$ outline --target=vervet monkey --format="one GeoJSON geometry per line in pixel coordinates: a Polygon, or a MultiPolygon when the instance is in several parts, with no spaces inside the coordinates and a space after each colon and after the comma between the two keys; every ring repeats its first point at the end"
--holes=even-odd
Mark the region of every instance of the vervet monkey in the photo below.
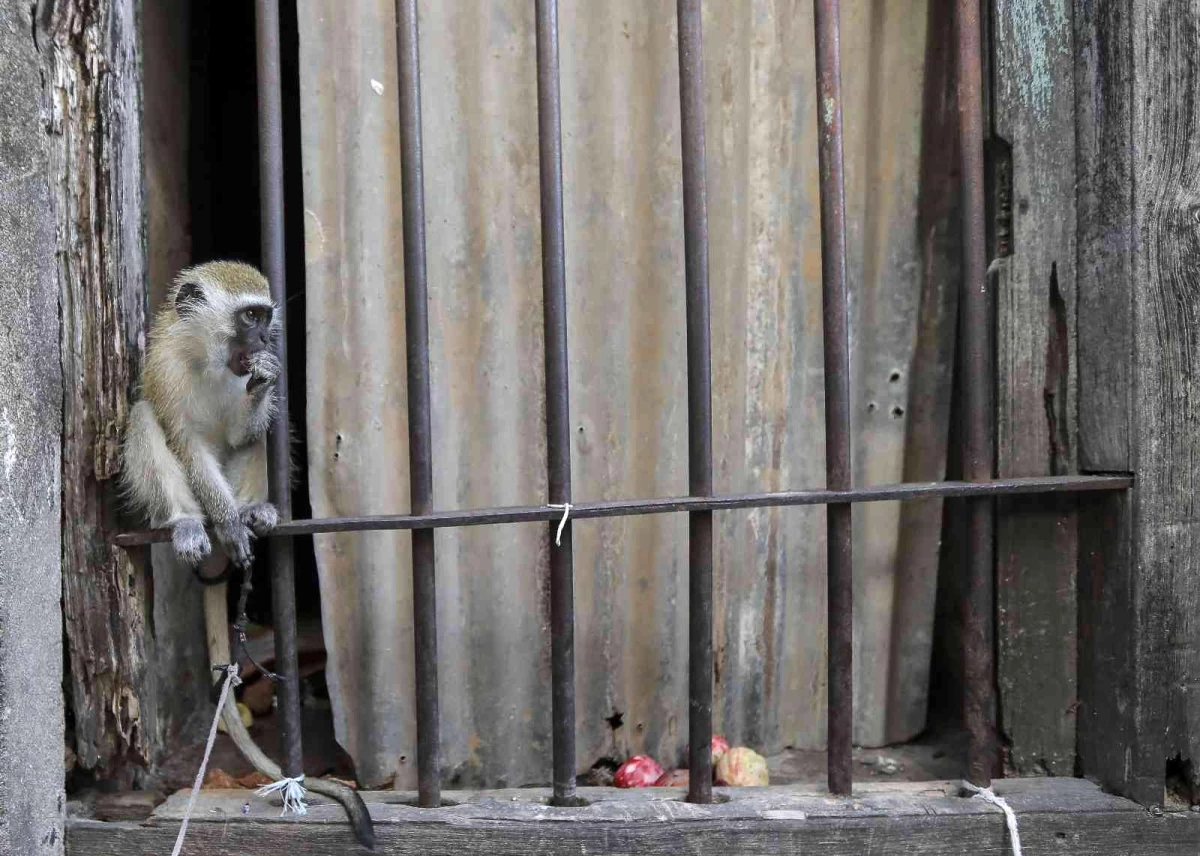
{"type": "Polygon", "coordinates": [[[274,347],[282,324],[266,278],[251,265],[218,260],[186,269],[178,275],[152,325],[141,385],[141,398],[131,411],[123,447],[122,484],[128,500],[156,527],[170,527],[175,555],[187,566],[197,567],[213,553],[205,522],[209,522],[222,550],[235,565],[245,568],[252,559],[251,536],[267,534],[277,524],[277,512],[267,501],[266,433],[275,412],[275,384],[281,371],[274,347]]]}
{"type": "MultiPolygon", "coordinates": [[[[280,308],[273,302],[266,278],[250,264],[216,260],[180,271],[153,322],[141,384],[141,397],[131,410],[123,444],[121,482],[126,499],[154,528],[170,527],[174,554],[186,566],[209,569],[205,577],[221,580],[228,561],[247,570],[252,560],[251,536],[265,536],[278,522],[277,510],[268,502],[266,434],[276,410],[275,387],[281,368],[275,349],[281,327],[280,308]],[[214,532],[220,550],[214,551],[205,524],[214,532]]],[[[224,582],[205,593],[205,621],[210,659],[215,668],[231,663],[224,582]]],[[[306,777],[305,787],[341,802],[361,844],[374,848],[373,824],[362,798],[347,785],[306,777]]],[[[283,773],[252,740],[230,696],[221,714],[226,730],[244,755],[258,771],[277,781],[283,773]]]]}

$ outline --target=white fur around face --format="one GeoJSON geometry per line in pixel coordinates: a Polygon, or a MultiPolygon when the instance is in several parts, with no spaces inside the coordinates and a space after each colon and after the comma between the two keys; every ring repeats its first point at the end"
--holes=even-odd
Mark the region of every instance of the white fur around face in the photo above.
{"type": "Polygon", "coordinates": [[[238,376],[229,369],[230,343],[237,333],[236,315],[250,306],[271,307],[271,333],[281,329],[280,314],[265,279],[252,266],[218,261],[181,272],[155,320],[149,341],[142,383],[143,400],[137,404],[126,432],[122,481],[129,502],[143,512],[152,525],[167,525],[186,518],[206,517],[211,521],[235,521],[241,504],[266,501],[265,431],[275,413],[275,392],[270,386],[248,390],[250,375],[238,376]],[[186,282],[198,286],[199,294],[182,315],[175,308],[179,290],[186,282]]]}

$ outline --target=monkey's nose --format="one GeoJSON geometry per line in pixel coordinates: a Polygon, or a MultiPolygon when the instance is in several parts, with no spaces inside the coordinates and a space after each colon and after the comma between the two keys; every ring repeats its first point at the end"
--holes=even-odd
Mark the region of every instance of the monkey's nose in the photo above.
{"type": "Polygon", "coordinates": [[[268,337],[266,333],[259,332],[259,336],[260,344],[264,346],[268,345],[268,337]]]}

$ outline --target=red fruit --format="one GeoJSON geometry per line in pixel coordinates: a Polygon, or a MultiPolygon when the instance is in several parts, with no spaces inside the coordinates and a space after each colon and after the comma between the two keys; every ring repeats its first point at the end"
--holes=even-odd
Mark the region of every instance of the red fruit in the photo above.
{"type": "Polygon", "coordinates": [[[630,758],[620,766],[614,775],[613,783],[617,788],[651,787],[662,777],[664,771],[658,763],[648,756],[638,755],[630,758]]]}
{"type": "Polygon", "coordinates": [[[654,784],[655,787],[687,787],[689,783],[688,769],[675,769],[662,775],[654,784]]]}
{"type": "Polygon", "coordinates": [[[714,766],[718,763],[722,756],[729,750],[730,746],[724,737],[714,734],[711,741],[711,748],[712,762],[714,766]]]}

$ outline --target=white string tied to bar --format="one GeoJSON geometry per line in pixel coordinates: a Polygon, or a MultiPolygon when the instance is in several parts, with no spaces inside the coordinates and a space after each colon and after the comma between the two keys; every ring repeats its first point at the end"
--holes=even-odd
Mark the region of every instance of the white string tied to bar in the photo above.
{"type": "Polygon", "coordinates": [[[283,809],[280,816],[286,816],[289,812],[301,816],[308,814],[305,802],[306,790],[302,784],[305,778],[304,773],[298,776],[290,778],[286,777],[270,784],[262,787],[255,793],[259,796],[266,797],[273,793],[281,792],[283,797],[283,809]]]}
{"type": "Polygon", "coordinates": [[[1020,840],[1016,815],[1014,811],[1002,797],[997,796],[991,788],[980,788],[967,781],[963,781],[965,788],[974,794],[974,799],[980,799],[996,806],[1004,812],[1006,823],[1009,833],[1011,844],[1012,856],[1023,856],[1020,840]]]}
{"type": "Polygon", "coordinates": [[[572,506],[570,502],[560,504],[552,503],[547,507],[563,510],[563,514],[558,526],[555,539],[555,544],[561,547],[561,538],[564,528],[568,521],[572,506]]]}

